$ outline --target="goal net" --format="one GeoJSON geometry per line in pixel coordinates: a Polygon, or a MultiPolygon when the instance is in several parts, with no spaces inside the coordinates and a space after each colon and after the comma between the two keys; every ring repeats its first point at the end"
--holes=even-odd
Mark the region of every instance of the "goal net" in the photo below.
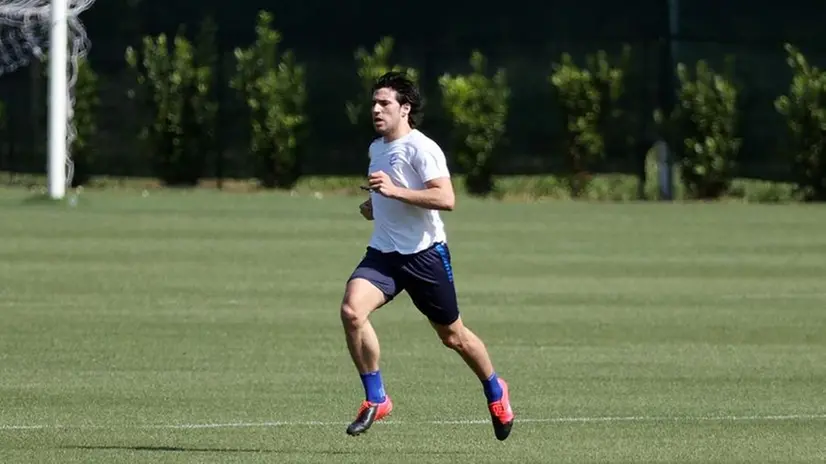
{"type": "Polygon", "coordinates": [[[74,85],[77,78],[79,61],[85,57],[89,46],[89,41],[79,15],[90,7],[95,0],[0,0],[0,76],[10,73],[27,66],[34,60],[45,61],[49,64],[49,90],[48,175],[49,193],[52,198],[62,198],[71,182],[73,171],[70,150],[76,134],[72,121],[74,102],[74,85]]]}

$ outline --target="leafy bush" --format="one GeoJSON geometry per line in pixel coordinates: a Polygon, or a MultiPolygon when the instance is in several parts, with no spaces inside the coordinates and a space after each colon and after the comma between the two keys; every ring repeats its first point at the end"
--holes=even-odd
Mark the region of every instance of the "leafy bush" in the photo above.
{"type": "Polygon", "coordinates": [[[458,151],[457,161],[467,177],[465,186],[470,194],[483,195],[490,193],[494,187],[494,155],[497,146],[505,132],[510,92],[507,84],[505,69],[499,69],[492,78],[485,75],[486,59],[480,52],[474,51],[471,56],[470,63],[473,73],[455,76],[446,73],[439,78],[439,83],[442,94],[443,104],[451,119],[458,139],[462,141],[461,146],[458,151]]]}
{"type": "Polygon", "coordinates": [[[795,186],[791,183],[749,179],[734,179],[729,190],[727,197],[750,203],[790,203],[796,201],[795,186]]]}
{"type": "Polygon", "coordinates": [[[776,110],[785,117],[788,130],[788,156],[792,164],[795,180],[804,199],[811,201],[826,201],[826,73],[808,63],[804,55],[792,45],[785,45],[788,56],[787,61],[793,73],[788,95],[781,96],[775,101],[776,110]]]}
{"type": "Polygon", "coordinates": [[[97,91],[98,77],[88,61],[84,59],[78,62],[77,79],[75,86],[75,98],[72,123],[76,132],[75,137],[70,148],[70,154],[73,164],[72,188],[86,184],[91,178],[91,172],[94,161],[94,149],[90,146],[90,142],[95,136],[97,131],[96,114],[100,101],[97,91]]]}
{"type": "Polygon", "coordinates": [[[231,86],[239,92],[249,109],[251,118],[250,151],[256,165],[256,175],[265,187],[291,188],[300,176],[299,153],[300,143],[305,133],[307,119],[305,111],[306,99],[305,68],[297,64],[291,51],[284,52],[279,59],[278,46],[281,40],[280,34],[271,28],[272,14],[262,11],[258,16],[255,44],[246,49],[235,49],[236,74],[231,81],[231,86]]]}
{"type": "MultiPolygon", "coordinates": [[[[95,149],[90,144],[97,132],[96,112],[100,103],[98,92],[98,76],[87,59],[83,58],[77,61],[76,78],[72,94],[70,127],[72,142],[68,149],[68,155],[72,163],[71,184],[73,188],[87,184],[91,178],[91,170],[94,163],[95,149]]],[[[47,55],[42,62],[41,71],[43,77],[48,80],[49,68],[49,60],[47,55]]],[[[49,114],[43,113],[43,123],[48,124],[47,118],[49,114]]]]}
{"type": "Polygon", "coordinates": [[[606,52],[602,51],[586,57],[586,67],[581,67],[576,64],[570,54],[563,54],[559,63],[553,64],[553,71],[548,79],[555,90],[563,118],[565,138],[565,165],[568,175],[568,182],[572,197],[577,197],[586,192],[591,173],[611,149],[618,150],[633,142],[633,131],[629,122],[634,118],[621,106],[621,100],[624,95],[630,60],[630,47],[625,46],[618,63],[611,63],[606,52]]]}
{"type": "Polygon", "coordinates": [[[361,84],[358,100],[346,102],[346,113],[350,123],[361,128],[370,128],[372,119],[369,109],[369,103],[372,99],[371,89],[376,80],[386,73],[392,71],[405,73],[414,83],[418,83],[418,72],[413,68],[397,65],[390,65],[390,58],[395,40],[391,37],[383,37],[374,47],[373,53],[369,54],[364,48],[359,48],[354,55],[358,65],[358,73],[361,84]]]}
{"type": "Polygon", "coordinates": [[[9,137],[7,132],[8,128],[7,122],[7,116],[4,102],[0,99],[0,158],[5,158],[8,154],[9,149],[8,144],[9,137]]]}
{"type": "MultiPolygon", "coordinates": [[[[195,185],[202,176],[215,128],[217,105],[211,95],[213,88],[213,70],[211,64],[202,62],[208,54],[194,48],[181,29],[170,44],[165,33],[154,37],[144,37],[140,52],[129,46],[126,52],[126,61],[136,74],[136,88],[128,90],[129,96],[142,102],[149,114],[140,134],[141,141],[145,142],[154,173],[167,185],[195,185]]],[[[198,47],[208,47],[209,39],[203,35],[198,47]]]]}
{"type": "MultiPolygon", "coordinates": [[[[500,178],[497,184],[497,196],[506,199],[511,198],[533,200],[547,199],[552,200],[572,200],[568,179],[564,176],[548,175],[535,175],[533,176],[509,176],[500,178]]],[[[625,174],[597,174],[590,179],[585,189],[577,200],[585,199],[591,201],[604,201],[619,202],[636,200],[639,180],[636,176],[625,174]]]]}
{"type": "Polygon", "coordinates": [[[705,61],[697,61],[693,75],[682,62],[677,68],[677,75],[679,80],[678,103],[666,122],[669,142],[676,155],[678,168],[688,196],[694,199],[716,199],[726,194],[735,173],[737,159],[742,141],[737,135],[739,118],[738,107],[738,91],[730,74],[725,75],[715,72],[705,61]]]}

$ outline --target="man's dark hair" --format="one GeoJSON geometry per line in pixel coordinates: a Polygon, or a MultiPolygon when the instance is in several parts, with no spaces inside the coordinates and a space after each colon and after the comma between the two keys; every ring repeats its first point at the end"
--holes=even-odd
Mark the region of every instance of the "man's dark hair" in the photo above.
{"type": "Polygon", "coordinates": [[[384,88],[389,88],[396,91],[397,100],[400,105],[409,104],[410,108],[408,120],[412,129],[421,123],[423,104],[422,98],[417,87],[414,83],[405,73],[392,71],[385,74],[378,79],[373,86],[372,91],[373,93],[379,89],[384,88]]]}

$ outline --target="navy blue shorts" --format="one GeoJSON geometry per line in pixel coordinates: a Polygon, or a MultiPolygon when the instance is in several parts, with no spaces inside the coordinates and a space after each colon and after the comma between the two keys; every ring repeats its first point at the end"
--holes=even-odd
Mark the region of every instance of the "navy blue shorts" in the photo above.
{"type": "Polygon", "coordinates": [[[433,323],[441,325],[450,325],[459,318],[459,312],[449,249],[445,243],[437,243],[429,248],[414,254],[407,255],[396,252],[383,253],[369,246],[365,255],[350,277],[366,279],[382,291],[389,302],[403,291],[407,292],[415,306],[433,323]]]}

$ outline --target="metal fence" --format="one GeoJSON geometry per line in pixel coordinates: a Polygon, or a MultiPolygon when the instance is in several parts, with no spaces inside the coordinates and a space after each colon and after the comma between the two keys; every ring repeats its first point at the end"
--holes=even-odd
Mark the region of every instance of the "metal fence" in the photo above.
{"type": "MultiPolygon", "coordinates": [[[[362,173],[367,140],[354,139],[343,106],[358,88],[354,52],[359,46],[370,47],[386,34],[396,38],[394,60],[421,70],[425,97],[434,102],[426,112],[425,129],[443,139],[451,128],[438,104],[436,80],[441,73],[466,71],[470,51],[479,48],[488,58],[491,66],[507,68],[512,94],[507,140],[502,149],[502,171],[512,173],[541,173],[555,170],[560,148],[558,117],[548,79],[552,63],[565,51],[579,58],[601,49],[616,52],[625,44],[632,45],[635,77],[629,89],[643,118],[669,103],[673,63],[704,59],[718,67],[727,55],[735,56],[737,75],[743,90],[743,174],[755,177],[784,178],[778,143],[783,126],[771,103],[788,88],[790,78],[782,45],[787,41],[797,44],[815,63],[826,59],[826,7],[822,2],[795,0],[758,4],[743,0],[661,0],[516,2],[460,7],[458,2],[427,0],[396,6],[374,0],[354,0],[345,5],[327,0],[271,2],[200,0],[100,0],[83,17],[93,44],[89,61],[100,76],[99,136],[95,139],[95,173],[117,175],[149,175],[149,167],[135,141],[139,127],[125,93],[129,77],[123,57],[126,46],[138,44],[142,35],[175,32],[182,23],[192,34],[207,14],[218,22],[218,45],[224,79],[232,72],[232,48],[249,44],[253,37],[255,15],[260,8],[273,12],[284,42],[307,67],[311,132],[303,170],[309,174],[362,173]]],[[[46,116],[45,79],[37,65],[0,77],[0,97],[6,106],[7,126],[0,143],[0,171],[45,172],[46,116]]],[[[233,92],[225,88],[221,94],[219,153],[209,164],[208,173],[240,178],[251,174],[243,158],[246,127],[233,92]]],[[[633,172],[637,160],[615,158],[605,168],[633,172]]]]}

